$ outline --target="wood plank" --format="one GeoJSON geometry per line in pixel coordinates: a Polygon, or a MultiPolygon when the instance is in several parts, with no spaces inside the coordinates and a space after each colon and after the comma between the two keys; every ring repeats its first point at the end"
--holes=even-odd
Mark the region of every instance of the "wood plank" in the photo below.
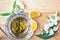
{"type": "MultiPolygon", "coordinates": [[[[48,15],[56,11],[59,11],[60,13],[60,0],[22,0],[23,4],[24,3],[26,7],[24,10],[24,12],[28,12],[27,13],[32,10],[35,10],[40,12],[41,14],[41,16],[34,18],[33,18],[36,22],[37,20],[38,26],[38,27],[33,36],[30,40],[42,40],[42,39],[35,36],[35,35],[40,33],[40,29],[44,27],[43,26],[46,22],[47,24],[47,19],[48,21],[47,17],[48,15]]],[[[9,12],[12,8],[12,3],[13,5],[14,0],[0,0],[0,14],[5,12],[9,12]]],[[[4,17],[0,16],[0,26],[5,32],[5,25],[6,19],[9,17],[4,17]]],[[[59,22],[58,27],[59,27],[58,31],[55,36],[47,40],[60,40],[59,36],[60,38],[60,26],[59,28],[60,24],[59,22]]],[[[0,40],[11,40],[7,37],[6,36],[0,29],[0,40]]],[[[20,1],[21,0],[18,0],[16,1],[20,1]]]]}

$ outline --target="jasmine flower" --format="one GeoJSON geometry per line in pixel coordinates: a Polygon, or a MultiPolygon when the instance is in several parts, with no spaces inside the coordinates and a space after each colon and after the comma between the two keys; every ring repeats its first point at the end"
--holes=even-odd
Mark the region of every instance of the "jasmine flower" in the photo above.
{"type": "Polygon", "coordinates": [[[24,9],[24,7],[23,3],[16,1],[16,8],[14,9],[14,13],[18,13],[24,9]]]}
{"type": "Polygon", "coordinates": [[[48,24],[45,24],[44,26],[44,30],[47,34],[48,32],[49,27],[48,24]]]}
{"type": "Polygon", "coordinates": [[[51,28],[50,31],[49,35],[53,35],[54,33],[54,32],[51,28]]]}
{"type": "Polygon", "coordinates": [[[53,22],[57,22],[58,20],[58,16],[56,15],[51,15],[50,14],[49,19],[48,21],[53,22]]]}
{"type": "Polygon", "coordinates": [[[48,24],[52,26],[53,25],[57,25],[59,23],[55,22],[47,22],[50,23],[48,24]]]}
{"type": "Polygon", "coordinates": [[[58,29],[58,27],[54,27],[53,30],[53,31],[57,31],[58,29]]]}
{"type": "Polygon", "coordinates": [[[16,4],[20,6],[21,9],[24,9],[24,6],[22,2],[16,1],[16,4]]]}
{"type": "Polygon", "coordinates": [[[49,27],[53,26],[53,23],[50,23],[49,21],[48,26],[49,27]]]}

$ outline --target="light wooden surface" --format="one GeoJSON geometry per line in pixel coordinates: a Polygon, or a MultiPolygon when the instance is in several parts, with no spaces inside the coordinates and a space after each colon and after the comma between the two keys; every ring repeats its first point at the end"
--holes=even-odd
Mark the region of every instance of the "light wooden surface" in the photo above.
{"type": "MultiPolygon", "coordinates": [[[[46,21],[48,20],[47,17],[48,15],[56,11],[59,11],[60,13],[60,0],[22,0],[25,5],[25,10],[23,11],[28,12],[32,10],[36,10],[40,12],[41,14],[42,15],[36,18],[32,18],[36,21],[37,21],[38,25],[38,27],[33,36],[30,40],[42,40],[42,39],[35,36],[35,35],[40,33],[40,29],[43,28],[43,25],[48,22],[46,21]]],[[[13,0],[0,0],[0,14],[4,12],[10,12],[8,11],[12,10],[12,5],[14,1],[15,0],[11,1],[13,0]]],[[[4,27],[5,29],[5,25],[6,19],[9,17],[7,16],[8,17],[4,16],[6,17],[0,16],[0,26],[5,32],[4,27]]],[[[58,31],[55,36],[47,40],[60,40],[60,27],[59,27],[58,31]]],[[[10,40],[4,33],[0,31],[0,40],[10,40]]],[[[19,1],[21,0],[16,0],[19,1]]],[[[59,26],[60,26],[60,25],[57,25],[59,26]]]]}
{"type": "Polygon", "coordinates": [[[56,12],[54,11],[60,11],[60,0],[22,0],[25,5],[27,5],[25,11],[29,10],[27,11],[33,10],[37,10],[41,12],[54,12],[52,11],[56,12]]]}
{"type": "MultiPolygon", "coordinates": [[[[45,12],[40,14],[42,15],[36,18],[34,18],[35,22],[36,20],[38,24],[38,27],[33,36],[30,40],[42,40],[42,39],[35,36],[35,35],[40,33],[40,29],[44,27],[43,26],[46,22],[47,24],[47,16],[52,13],[49,12],[45,12]]],[[[58,24],[59,29],[58,30],[58,31],[55,36],[48,40],[60,40],[60,25],[58,24]]],[[[9,40],[8,37],[3,33],[0,31],[0,39],[2,37],[4,37],[1,39],[5,40],[5,39],[3,39],[4,38],[8,38],[6,39],[6,40],[8,40],[9,40]]],[[[4,28],[5,28],[4,24],[0,24],[0,26],[5,32],[4,28]]]]}

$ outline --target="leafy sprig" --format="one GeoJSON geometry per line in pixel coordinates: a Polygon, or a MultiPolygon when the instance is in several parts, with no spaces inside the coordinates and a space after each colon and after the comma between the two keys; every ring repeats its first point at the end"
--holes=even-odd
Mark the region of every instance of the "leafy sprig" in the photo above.
{"type": "Polygon", "coordinates": [[[0,16],[9,16],[10,14],[14,14],[14,10],[16,7],[16,0],[15,0],[13,4],[12,11],[0,14],[0,16]]]}

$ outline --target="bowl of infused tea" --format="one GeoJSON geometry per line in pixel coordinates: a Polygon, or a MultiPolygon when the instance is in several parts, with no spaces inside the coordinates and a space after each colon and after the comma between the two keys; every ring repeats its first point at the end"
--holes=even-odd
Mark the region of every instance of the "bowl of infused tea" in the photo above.
{"type": "MultiPolygon", "coordinates": [[[[27,35],[29,35],[29,31],[31,27],[31,19],[29,19],[27,14],[22,12],[20,12],[16,14],[12,14],[11,17],[10,15],[6,22],[5,28],[6,30],[6,34],[7,34],[9,38],[14,39],[21,39],[26,38],[27,35]]],[[[33,32],[31,35],[32,37],[33,32]]]]}

